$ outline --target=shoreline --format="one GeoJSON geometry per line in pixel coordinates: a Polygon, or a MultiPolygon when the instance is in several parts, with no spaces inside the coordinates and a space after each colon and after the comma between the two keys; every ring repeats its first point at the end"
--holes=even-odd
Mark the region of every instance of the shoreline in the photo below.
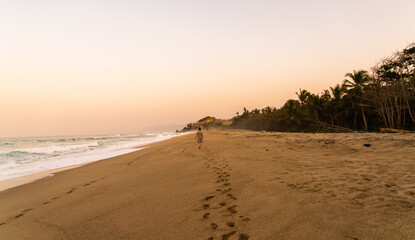
{"type": "Polygon", "coordinates": [[[0,192],[0,238],[11,239],[116,239],[291,239],[411,239],[415,234],[415,179],[413,175],[415,164],[408,156],[415,155],[414,140],[412,135],[367,133],[315,134],[239,131],[204,131],[205,139],[202,149],[198,149],[192,136],[183,136],[152,144],[149,148],[56,173],[53,177],[43,179],[0,192]],[[370,142],[370,147],[362,146],[370,142]]]}
{"type": "Polygon", "coordinates": [[[57,168],[44,171],[37,172],[26,175],[20,176],[14,178],[2,180],[0,182],[0,192],[16,187],[43,179],[44,178],[52,177],[57,173],[64,171],[81,167],[90,164],[108,159],[115,157],[121,156],[127,154],[137,151],[139,151],[146,148],[147,147],[137,146],[138,147],[133,147],[134,149],[126,153],[121,153],[121,154],[109,157],[99,158],[95,160],[88,162],[62,167],[57,168]]]}
{"type": "Polygon", "coordinates": [[[3,180],[0,180],[0,192],[4,191],[8,189],[16,187],[36,181],[49,177],[53,177],[56,173],[67,170],[77,168],[100,161],[115,157],[120,156],[134,152],[139,151],[148,147],[155,143],[161,142],[177,137],[188,134],[189,133],[181,133],[177,135],[170,138],[148,142],[141,145],[137,145],[129,148],[115,150],[115,151],[128,150],[128,151],[113,156],[110,154],[101,158],[98,154],[96,158],[98,159],[82,163],[66,166],[56,168],[48,170],[36,172],[25,175],[3,180]]]}
{"type": "Polygon", "coordinates": [[[0,181],[0,192],[13,188],[30,183],[46,178],[51,177],[53,177],[56,173],[74,168],[80,167],[86,164],[81,164],[79,165],[75,165],[67,167],[59,168],[47,171],[44,171],[36,173],[18,177],[10,179],[8,179],[0,181]]]}

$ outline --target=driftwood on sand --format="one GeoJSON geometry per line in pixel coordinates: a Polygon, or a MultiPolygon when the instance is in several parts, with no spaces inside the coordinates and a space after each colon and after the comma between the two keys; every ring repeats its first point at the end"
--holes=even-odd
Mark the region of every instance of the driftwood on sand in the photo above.
{"type": "Polygon", "coordinates": [[[414,131],[410,131],[402,129],[385,128],[381,128],[380,131],[382,133],[415,133],[414,131]]]}
{"type": "Polygon", "coordinates": [[[322,122],[318,121],[315,121],[314,124],[315,127],[318,128],[326,130],[328,132],[332,132],[347,133],[354,132],[353,130],[348,128],[335,125],[322,122]]]}

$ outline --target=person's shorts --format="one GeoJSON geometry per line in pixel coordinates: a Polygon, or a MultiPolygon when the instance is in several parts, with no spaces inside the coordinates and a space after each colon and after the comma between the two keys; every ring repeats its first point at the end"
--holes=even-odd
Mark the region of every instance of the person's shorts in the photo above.
{"type": "Polygon", "coordinates": [[[202,143],[203,141],[203,139],[201,138],[197,138],[197,143],[202,143]]]}

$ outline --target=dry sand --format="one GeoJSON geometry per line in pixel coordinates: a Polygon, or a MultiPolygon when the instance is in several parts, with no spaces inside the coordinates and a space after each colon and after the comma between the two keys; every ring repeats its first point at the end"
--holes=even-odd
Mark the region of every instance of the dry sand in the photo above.
{"type": "Polygon", "coordinates": [[[152,145],[150,148],[58,173],[54,177],[48,178],[0,192],[0,239],[249,239],[415,239],[415,134],[320,134],[264,133],[245,131],[205,131],[205,142],[202,149],[198,150],[191,134],[152,145]],[[370,143],[371,147],[363,147],[364,143],[370,143]]]}

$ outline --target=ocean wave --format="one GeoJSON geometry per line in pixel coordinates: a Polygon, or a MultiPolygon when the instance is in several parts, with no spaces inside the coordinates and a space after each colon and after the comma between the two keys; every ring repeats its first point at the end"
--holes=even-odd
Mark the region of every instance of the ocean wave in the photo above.
{"type": "Polygon", "coordinates": [[[17,164],[24,163],[28,161],[32,161],[36,159],[40,159],[40,158],[44,157],[44,154],[34,153],[30,153],[22,151],[10,151],[6,153],[0,153],[0,165],[12,162],[17,164]]]}
{"type": "Polygon", "coordinates": [[[136,147],[164,140],[182,134],[168,133],[161,134],[131,134],[84,136],[41,137],[0,139],[0,181],[37,172],[99,160],[137,150],[136,147]],[[13,143],[8,145],[4,143],[13,143]]]}
{"type": "Polygon", "coordinates": [[[92,142],[90,143],[77,144],[67,145],[57,145],[38,147],[22,148],[6,150],[0,150],[0,158],[5,157],[10,156],[14,154],[42,154],[46,155],[57,154],[62,154],[68,152],[74,152],[76,149],[76,152],[83,151],[87,151],[95,148],[101,146],[98,142],[92,142]],[[10,155],[7,154],[12,154],[10,155]]]}

